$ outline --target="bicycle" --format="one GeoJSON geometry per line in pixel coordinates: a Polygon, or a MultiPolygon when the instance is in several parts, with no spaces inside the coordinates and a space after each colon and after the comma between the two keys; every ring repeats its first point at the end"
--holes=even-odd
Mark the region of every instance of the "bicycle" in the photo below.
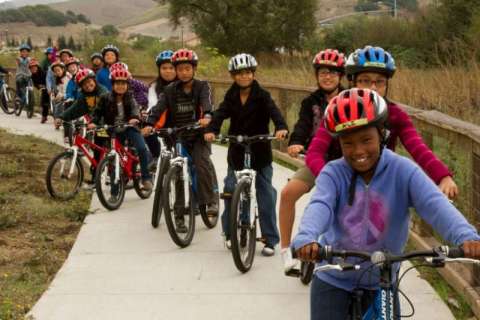
{"type": "Polygon", "coordinates": [[[34,101],[33,82],[31,78],[29,78],[27,85],[25,88],[25,101],[19,101],[18,99],[16,104],[15,102],[15,109],[14,111],[16,116],[20,116],[21,112],[26,107],[27,118],[32,118],[34,114],[34,101]]]}
{"type": "Polygon", "coordinates": [[[5,79],[5,75],[1,73],[0,78],[0,83],[2,83],[1,87],[0,88],[0,95],[1,107],[3,111],[7,114],[13,114],[15,110],[15,107],[16,93],[15,89],[10,87],[5,79]]]}
{"type": "Polygon", "coordinates": [[[111,143],[111,149],[100,162],[96,170],[95,177],[95,186],[98,197],[103,206],[109,210],[115,210],[119,208],[123,202],[126,190],[126,186],[129,181],[133,179],[133,186],[138,196],[143,199],[149,198],[153,190],[144,190],[141,185],[140,161],[136,153],[135,148],[128,146],[128,143],[124,145],[117,139],[117,134],[115,129],[126,129],[130,127],[137,128],[133,125],[119,125],[109,126],[107,125],[102,128],[109,130],[111,143]]]}
{"type": "MultiPolygon", "coordinates": [[[[330,270],[337,270],[343,272],[347,272],[353,270],[360,270],[362,262],[370,262],[373,264],[364,269],[357,283],[357,288],[352,291],[352,302],[349,312],[349,319],[356,320],[387,320],[399,318],[399,309],[398,302],[396,298],[398,293],[401,293],[406,299],[412,310],[410,315],[400,315],[400,317],[412,317],[415,313],[415,309],[412,303],[398,287],[407,272],[416,267],[415,265],[407,269],[394,282],[394,264],[409,260],[424,258],[424,262],[417,266],[423,266],[435,268],[444,267],[446,263],[457,262],[480,264],[480,260],[465,258],[462,248],[443,246],[429,250],[415,251],[399,255],[395,255],[385,251],[366,252],[362,251],[336,250],[329,246],[322,246],[319,251],[319,258],[316,262],[327,261],[327,264],[317,266],[314,272],[324,272],[330,270]],[[371,271],[373,267],[378,267],[380,272],[380,276],[379,280],[380,288],[374,293],[373,300],[366,311],[362,311],[362,298],[369,290],[358,288],[359,283],[367,271],[371,271]],[[355,263],[348,263],[344,261],[348,258],[356,258],[355,263]]],[[[298,270],[292,270],[287,276],[299,276],[298,270]]],[[[295,258],[295,252],[291,252],[295,258]]]]}
{"type": "Polygon", "coordinates": [[[93,173],[99,162],[95,158],[91,151],[97,151],[100,155],[99,160],[103,159],[108,150],[107,148],[96,145],[90,138],[86,138],[88,133],[105,131],[104,129],[86,130],[86,124],[84,122],[75,124],[75,132],[73,135],[73,144],[63,152],[54,157],[48,165],[46,175],[46,182],[47,190],[53,198],[61,200],[68,200],[73,198],[79,192],[84,180],[84,170],[82,162],[84,158],[91,167],[93,173]]]}
{"type": "MultiPolygon", "coordinates": [[[[231,247],[231,251],[236,268],[243,273],[249,272],[253,264],[256,248],[256,241],[264,242],[264,238],[257,238],[257,231],[258,209],[255,196],[255,181],[256,173],[251,166],[251,144],[259,142],[271,141],[277,139],[273,136],[269,135],[241,136],[233,136],[229,135],[224,137],[220,136],[217,140],[221,143],[229,142],[238,144],[243,146],[245,151],[244,164],[244,169],[235,172],[237,184],[231,197],[231,207],[229,220],[231,247]]],[[[224,198],[228,197],[224,194],[224,198]]]]}
{"type": "MultiPolygon", "coordinates": [[[[208,228],[214,228],[218,221],[218,212],[212,215],[208,215],[206,211],[206,206],[198,206],[195,199],[197,193],[196,176],[191,157],[182,145],[181,134],[186,131],[196,130],[201,127],[197,124],[176,128],[172,128],[164,129],[171,141],[171,145],[175,147],[171,151],[166,151],[166,159],[169,159],[168,165],[169,167],[163,180],[162,193],[163,208],[168,231],[175,244],[182,248],[187,247],[191,242],[193,238],[195,230],[195,216],[198,209],[203,221],[208,228]],[[184,223],[187,218],[189,223],[186,223],[186,230],[177,230],[176,224],[180,221],[184,223]]],[[[214,191],[217,196],[216,200],[218,205],[219,201],[218,184],[213,164],[211,168],[214,178],[214,191]]],[[[157,181],[157,188],[160,186],[157,181]]]]}

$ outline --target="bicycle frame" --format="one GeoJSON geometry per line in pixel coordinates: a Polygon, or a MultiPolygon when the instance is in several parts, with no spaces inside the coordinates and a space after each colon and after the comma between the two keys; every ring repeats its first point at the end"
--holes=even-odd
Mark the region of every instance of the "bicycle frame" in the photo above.
{"type": "Polygon", "coordinates": [[[27,106],[29,105],[30,97],[30,92],[33,92],[33,82],[31,78],[30,78],[27,85],[25,89],[25,105],[27,106]]]}
{"type": "Polygon", "coordinates": [[[164,159],[170,159],[173,153],[167,146],[163,139],[159,135],[158,138],[161,148],[160,152],[160,156],[157,161],[157,165],[155,175],[155,177],[153,189],[155,190],[157,184],[159,179],[160,171],[162,167],[164,159]]]}
{"type": "Polygon", "coordinates": [[[137,156],[133,155],[130,151],[128,147],[122,145],[116,135],[112,133],[111,140],[111,149],[108,155],[114,157],[115,161],[114,182],[118,183],[120,176],[120,168],[125,173],[129,180],[133,178],[134,173],[132,169],[134,164],[140,162],[137,156]]]}
{"type": "Polygon", "coordinates": [[[249,195],[250,203],[254,203],[254,214],[250,214],[249,218],[250,220],[250,224],[252,225],[256,223],[258,207],[256,200],[255,184],[256,172],[251,167],[251,151],[250,144],[246,144],[245,147],[244,165],[244,169],[238,171],[234,171],[238,185],[242,181],[246,181],[250,186],[249,191],[249,195]]]}

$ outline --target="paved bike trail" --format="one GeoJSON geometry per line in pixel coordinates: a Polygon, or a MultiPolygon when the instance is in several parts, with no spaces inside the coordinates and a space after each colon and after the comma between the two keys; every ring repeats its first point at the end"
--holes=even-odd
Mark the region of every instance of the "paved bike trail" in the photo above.
{"type": "MultiPolygon", "coordinates": [[[[283,276],[280,254],[270,258],[261,257],[259,245],[253,267],[248,274],[241,274],[236,270],[230,252],[223,247],[220,224],[213,230],[207,230],[198,216],[194,241],[188,248],[180,249],[170,240],[163,217],[157,230],[150,226],[152,199],[140,200],[131,189],[127,194],[124,204],[119,210],[112,212],[104,210],[95,196],[90,207],[95,213],[88,216],[66,261],[47,290],[31,311],[32,319],[183,319],[256,319],[269,320],[295,319],[300,320],[309,319],[309,290],[299,280],[283,276]]],[[[415,306],[416,313],[414,319],[455,319],[447,307],[414,269],[408,275],[402,287],[415,306]]],[[[19,118],[0,114],[0,126],[21,134],[33,134],[52,141],[62,142],[61,133],[54,131],[52,123],[41,125],[38,116],[33,119],[19,118]]],[[[213,160],[221,183],[226,172],[226,148],[213,146],[213,160]]],[[[279,192],[293,171],[274,164],[274,184],[279,192]]],[[[297,223],[308,200],[308,196],[304,196],[297,206],[297,223]]],[[[409,313],[410,308],[403,303],[404,313],[409,313]]]]}

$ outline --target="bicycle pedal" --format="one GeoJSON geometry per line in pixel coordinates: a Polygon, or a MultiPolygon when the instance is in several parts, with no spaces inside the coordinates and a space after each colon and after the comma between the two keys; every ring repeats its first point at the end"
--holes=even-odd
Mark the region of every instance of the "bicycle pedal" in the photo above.
{"type": "Polygon", "coordinates": [[[231,200],[232,196],[232,193],[220,193],[220,199],[227,200],[231,200]]]}

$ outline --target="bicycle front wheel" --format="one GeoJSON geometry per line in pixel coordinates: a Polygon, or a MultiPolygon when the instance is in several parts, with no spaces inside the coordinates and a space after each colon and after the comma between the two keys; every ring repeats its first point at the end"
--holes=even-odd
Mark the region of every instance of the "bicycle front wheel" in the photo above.
{"type": "Polygon", "coordinates": [[[34,114],[34,94],[33,90],[28,90],[28,99],[27,112],[27,116],[28,118],[32,118],[34,114]]]}
{"type": "Polygon", "coordinates": [[[73,198],[80,190],[84,177],[83,167],[77,156],[74,164],[73,162],[73,152],[68,151],[61,153],[51,160],[47,168],[46,177],[46,184],[48,192],[53,198],[61,200],[68,200],[73,198]]]}
{"type": "Polygon", "coordinates": [[[103,206],[109,210],[115,210],[119,208],[123,202],[125,194],[125,181],[122,168],[119,168],[119,177],[115,178],[115,157],[111,156],[107,156],[100,162],[96,171],[95,178],[96,191],[99,199],[103,206]]]}
{"type": "Polygon", "coordinates": [[[251,215],[256,213],[252,209],[252,200],[250,196],[250,182],[243,180],[241,180],[236,187],[232,197],[229,226],[230,226],[230,230],[231,250],[234,262],[238,270],[244,273],[249,271],[253,264],[256,247],[256,218],[251,219],[251,215]]]}
{"type": "Polygon", "coordinates": [[[23,109],[23,105],[22,101],[18,100],[20,99],[15,99],[14,106],[14,112],[16,116],[20,116],[21,113],[23,109]]]}
{"type": "Polygon", "coordinates": [[[164,179],[166,175],[168,167],[169,162],[169,158],[165,157],[165,158],[161,160],[160,167],[157,174],[154,179],[155,183],[155,192],[152,210],[152,216],[151,221],[152,227],[157,228],[159,224],[163,209],[164,209],[163,196],[163,189],[164,179]]]}
{"type": "Polygon", "coordinates": [[[1,103],[3,111],[7,114],[13,114],[15,110],[15,105],[16,91],[12,88],[8,87],[5,91],[1,93],[1,103]]]}
{"type": "Polygon", "coordinates": [[[164,179],[163,194],[164,211],[167,228],[171,237],[175,244],[182,248],[187,247],[191,242],[193,238],[195,230],[195,220],[193,196],[192,190],[190,185],[188,190],[189,196],[189,202],[185,203],[185,194],[182,168],[178,166],[173,166],[168,171],[164,179]]]}

